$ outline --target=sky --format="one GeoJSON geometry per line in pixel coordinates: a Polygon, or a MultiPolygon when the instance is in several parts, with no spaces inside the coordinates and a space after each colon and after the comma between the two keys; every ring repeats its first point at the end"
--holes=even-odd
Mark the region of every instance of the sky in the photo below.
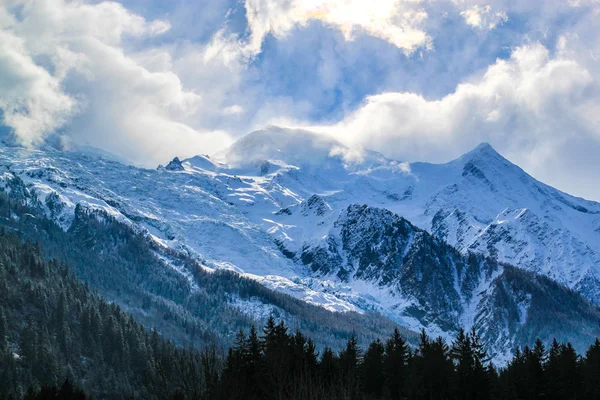
{"type": "Polygon", "coordinates": [[[538,179],[574,195],[600,201],[600,0],[124,0],[120,2],[85,0],[0,0],[0,131],[11,132],[24,146],[37,146],[49,140],[66,148],[83,145],[102,148],[138,165],[151,167],[173,158],[215,153],[249,132],[270,125],[298,127],[330,134],[349,146],[369,148],[401,161],[447,162],[485,142],[538,179]]]}

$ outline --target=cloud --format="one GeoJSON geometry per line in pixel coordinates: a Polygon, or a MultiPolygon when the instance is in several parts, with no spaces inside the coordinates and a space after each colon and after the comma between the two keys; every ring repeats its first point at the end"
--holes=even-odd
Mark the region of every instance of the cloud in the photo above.
{"type": "Polygon", "coordinates": [[[431,47],[431,38],[423,29],[423,23],[427,18],[427,12],[420,6],[421,0],[373,0],[369,1],[357,0],[246,0],[245,4],[249,29],[251,33],[247,48],[249,53],[259,54],[264,38],[269,34],[279,38],[284,37],[297,26],[306,26],[310,20],[318,20],[342,32],[347,40],[351,40],[358,31],[384,40],[410,54],[420,47],[431,47]]]}
{"type": "Polygon", "coordinates": [[[481,7],[479,5],[475,5],[463,11],[459,14],[464,18],[466,23],[475,29],[484,30],[492,30],[498,25],[507,21],[509,16],[504,12],[495,12],[490,5],[488,5],[481,7]]]}
{"type": "Polygon", "coordinates": [[[403,160],[445,161],[472,148],[481,141],[488,141],[536,176],[562,188],[600,199],[600,192],[590,183],[598,179],[576,165],[583,160],[600,170],[599,106],[600,46],[597,23],[600,6],[599,0],[581,0],[566,2],[516,2],[509,0],[255,0],[212,2],[208,0],[165,6],[161,3],[128,1],[140,13],[147,8],[155,11],[142,16],[113,1],[3,0],[0,7],[0,116],[25,144],[34,145],[51,133],[69,137],[65,142],[101,147],[139,164],[151,166],[172,157],[214,152],[245,133],[272,123],[308,127],[331,132],[350,144],[374,149],[403,160]],[[199,27],[195,16],[204,17],[206,6],[211,21],[199,27]]]}
{"type": "Polygon", "coordinates": [[[0,108],[3,112],[3,123],[11,127],[25,145],[31,145],[38,144],[45,132],[50,132],[60,127],[68,120],[75,106],[75,101],[70,97],[62,92],[60,81],[33,62],[32,57],[23,40],[6,31],[0,30],[0,108]]]}
{"type": "Polygon", "coordinates": [[[360,163],[364,161],[365,157],[364,149],[361,147],[357,147],[349,148],[341,146],[336,145],[330,150],[329,156],[333,157],[337,156],[341,156],[343,160],[346,164],[360,163]]]}
{"type": "MultiPolygon", "coordinates": [[[[401,160],[420,160],[443,161],[453,158],[483,141],[490,142],[536,176],[567,189],[582,190],[572,179],[574,162],[578,160],[565,153],[567,146],[574,152],[577,146],[581,150],[600,149],[600,84],[596,73],[570,57],[565,44],[553,54],[541,44],[534,43],[515,48],[508,60],[498,60],[481,75],[459,85],[454,92],[440,99],[430,100],[416,93],[392,92],[368,97],[364,105],[337,124],[313,128],[332,134],[349,145],[361,145],[401,160]]],[[[599,198],[600,193],[586,190],[586,195],[599,198]]],[[[598,171],[598,161],[593,161],[595,166],[590,169],[598,171]]]]}
{"type": "MultiPolygon", "coordinates": [[[[24,144],[36,144],[55,131],[69,136],[69,142],[88,144],[104,148],[137,163],[149,165],[174,154],[186,155],[213,151],[231,142],[229,135],[215,127],[204,124],[206,103],[219,107],[218,103],[203,97],[203,93],[185,87],[174,69],[173,52],[185,59],[188,51],[205,55],[210,53],[211,45],[182,49],[147,45],[168,30],[171,24],[162,20],[149,21],[114,2],[101,2],[97,4],[58,0],[6,0],[0,7],[0,107],[4,115],[3,121],[24,144]]],[[[209,57],[196,67],[197,75],[218,69],[222,75],[230,69],[222,55],[209,57]]]]}
{"type": "Polygon", "coordinates": [[[575,7],[588,6],[596,6],[600,7],[600,0],[569,0],[568,2],[571,6],[575,7]]]}

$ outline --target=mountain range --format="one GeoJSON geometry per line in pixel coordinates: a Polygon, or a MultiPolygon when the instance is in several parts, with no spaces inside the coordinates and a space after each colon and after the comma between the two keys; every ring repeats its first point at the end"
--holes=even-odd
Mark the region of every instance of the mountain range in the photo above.
{"type": "MultiPolygon", "coordinates": [[[[144,239],[160,266],[177,275],[191,292],[203,289],[201,275],[232,271],[263,286],[340,316],[376,314],[411,331],[424,330],[451,339],[460,328],[476,329],[499,364],[507,359],[516,346],[531,343],[533,338],[569,340],[583,350],[600,331],[600,204],[571,196],[538,181],[485,144],[447,164],[410,163],[389,159],[377,152],[349,147],[327,136],[306,131],[272,127],[249,134],[215,156],[201,155],[181,160],[177,158],[155,169],[133,167],[87,149],[62,151],[49,147],[37,151],[7,145],[0,147],[0,176],[3,190],[14,199],[36,205],[42,215],[65,232],[72,232],[83,216],[114,221],[144,239]]],[[[268,296],[254,297],[229,296],[227,305],[251,319],[264,319],[275,308],[268,296]]],[[[111,293],[112,300],[125,303],[123,294],[111,293]]]]}

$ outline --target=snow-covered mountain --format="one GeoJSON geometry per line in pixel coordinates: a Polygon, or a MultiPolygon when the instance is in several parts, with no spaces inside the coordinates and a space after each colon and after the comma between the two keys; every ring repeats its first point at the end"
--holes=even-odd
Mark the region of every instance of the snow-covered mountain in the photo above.
{"type": "Polygon", "coordinates": [[[185,160],[176,159],[155,170],[135,168],[88,151],[27,150],[10,147],[0,147],[0,161],[4,183],[18,175],[47,207],[49,215],[67,229],[71,225],[76,205],[101,210],[145,233],[159,245],[190,254],[210,269],[221,268],[235,270],[272,288],[335,311],[377,310],[400,324],[413,329],[426,328],[430,333],[452,336],[458,327],[478,327],[497,355],[544,327],[536,326],[541,306],[553,295],[566,301],[548,309],[567,317],[547,334],[567,335],[575,322],[586,327],[586,335],[600,334],[594,310],[575,294],[554,284],[553,280],[600,304],[600,204],[570,196],[537,181],[485,144],[447,164],[403,163],[364,149],[346,147],[332,138],[315,133],[271,127],[242,138],[230,148],[214,156],[201,155],[185,160]],[[494,260],[547,276],[550,281],[498,263],[494,260]]]}
{"type": "MultiPolygon", "coordinates": [[[[386,209],[404,217],[416,225],[443,239],[464,253],[471,251],[483,253],[530,271],[546,275],[559,282],[578,291],[594,302],[600,303],[600,204],[571,196],[539,182],[501,156],[488,144],[483,144],[458,159],[446,164],[404,163],[386,159],[377,153],[365,152],[363,157],[357,156],[349,163],[342,157],[346,154],[359,154],[359,150],[346,149],[337,143],[326,167],[306,171],[301,161],[278,169],[265,187],[271,190],[273,182],[291,190],[303,200],[318,193],[332,210],[329,222],[322,221],[320,226],[330,225],[337,214],[351,204],[365,204],[386,209]]],[[[296,221],[290,224],[274,217],[271,231],[277,231],[287,248],[297,250],[307,239],[306,232],[314,233],[313,237],[319,238],[323,231],[296,221]]]]}
{"type": "MultiPolygon", "coordinates": [[[[515,344],[529,342],[537,337],[549,342],[554,337],[565,338],[579,345],[591,340],[590,332],[599,332],[600,311],[577,294],[547,278],[498,262],[493,258],[470,252],[463,254],[453,247],[388,210],[362,205],[351,205],[342,211],[330,230],[321,240],[305,244],[299,254],[286,254],[311,269],[316,275],[328,280],[344,282],[361,294],[363,308],[373,307],[392,320],[399,321],[415,331],[423,327],[438,335],[448,336],[465,326],[475,327],[490,347],[490,352],[497,360],[508,359],[515,344]]],[[[309,199],[317,215],[328,208],[314,196],[309,199]]]]}

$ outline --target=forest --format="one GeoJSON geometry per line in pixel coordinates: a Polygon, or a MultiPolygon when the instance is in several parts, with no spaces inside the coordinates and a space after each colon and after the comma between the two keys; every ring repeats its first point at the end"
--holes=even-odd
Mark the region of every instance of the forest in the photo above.
{"type": "Polygon", "coordinates": [[[596,340],[583,355],[578,355],[572,346],[555,342],[547,349],[539,340],[533,346],[517,350],[512,359],[504,368],[495,368],[476,333],[461,331],[450,344],[439,338],[430,338],[422,331],[417,345],[411,345],[397,329],[384,341],[376,340],[363,349],[355,337],[350,338],[342,349],[323,348],[298,330],[292,330],[272,316],[260,330],[253,326],[237,334],[233,345],[225,352],[223,347],[185,348],[165,339],[155,330],[149,331],[117,305],[109,303],[72,274],[65,263],[45,260],[37,244],[22,241],[20,237],[2,230],[0,234],[0,388],[1,399],[85,399],[408,399],[600,399],[600,341],[596,340]]]}
{"type": "Polygon", "coordinates": [[[570,344],[560,344],[555,340],[547,350],[539,339],[534,346],[516,350],[513,358],[504,368],[496,369],[475,331],[467,333],[461,330],[454,341],[448,345],[442,338],[432,339],[422,332],[418,346],[413,349],[397,330],[384,342],[376,340],[365,349],[359,347],[355,338],[351,338],[343,350],[336,352],[326,347],[322,352],[315,351],[315,344],[300,332],[289,332],[283,323],[276,324],[274,319],[270,319],[260,334],[252,327],[247,335],[240,331],[235,345],[228,353],[221,373],[213,389],[207,389],[207,398],[240,399],[471,399],[600,399],[600,341],[596,340],[583,357],[579,356],[570,344]]]}

